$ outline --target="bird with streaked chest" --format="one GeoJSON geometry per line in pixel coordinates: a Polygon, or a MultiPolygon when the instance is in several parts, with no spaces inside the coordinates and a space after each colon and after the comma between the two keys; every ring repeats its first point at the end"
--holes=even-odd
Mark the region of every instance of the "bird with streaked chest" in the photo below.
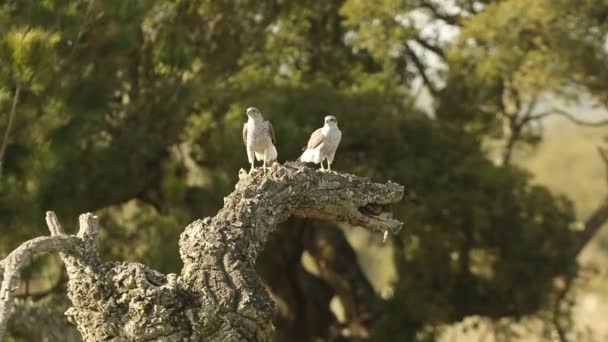
{"type": "Polygon", "coordinates": [[[324,118],[324,126],[316,130],[312,133],[307,145],[303,150],[304,151],[298,160],[317,164],[321,164],[320,170],[324,172],[326,171],[331,172],[331,165],[333,162],[335,154],[341,140],[342,133],[338,127],[338,123],[335,117],[330,115],[324,118]],[[325,169],[323,164],[323,160],[327,160],[328,167],[325,169]]]}
{"type": "Polygon", "coordinates": [[[251,167],[249,174],[253,172],[255,164],[255,158],[259,161],[263,161],[263,167],[264,175],[266,172],[266,167],[277,159],[278,154],[275,145],[275,135],[271,122],[264,120],[258,108],[251,107],[246,110],[246,114],[248,117],[248,121],[244,124],[243,131],[243,141],[246,147],[247,154],[251,167]]]}

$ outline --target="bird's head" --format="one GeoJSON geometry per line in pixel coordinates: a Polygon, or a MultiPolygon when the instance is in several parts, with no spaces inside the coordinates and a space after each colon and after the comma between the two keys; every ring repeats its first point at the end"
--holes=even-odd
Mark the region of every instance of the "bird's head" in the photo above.
{"type": "Polygon", "coordinates": [[[253,107],[249,107],[246,112],[247,116],[255,120],[262,119],[262,116],[260,112],[257,108],[253,107]]]}
{"type": "Polygon", "coordinates": [[[330,115],[325,117],[324,120],[325,125],[331,126],[333,127],[337,127],[338,123],[337,124],[337,120],[335,117],[330,115]]]}

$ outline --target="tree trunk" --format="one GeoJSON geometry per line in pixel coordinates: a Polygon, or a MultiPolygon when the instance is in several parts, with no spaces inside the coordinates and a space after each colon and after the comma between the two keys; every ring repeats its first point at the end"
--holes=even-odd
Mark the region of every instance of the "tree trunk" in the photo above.
{"type": "Polygon", "coordinates": [[[277,314],[274,321],[276,328],[275,341],[336,341],[345,336],[350,341],[369,340],[371,328],[378,317],[383,301],[375,291],[360,267],[356,253],[347,240],[342,230],[334,224],[310,220],[291,220],[274,234],[259,257],[256,270],[278,307],[277,314]],[[335,296],[344,310],[343,320],[339,321],[330,307],[330,302],[335,296]],[[313,267],[310,271],[303,266],[302,256],[306,252],[313,267]]]}
{"type": "MultiPolygon", "coordinates": [[[[180,252],[184,265],[180,275],[172,274],[164,275],[138,263],[118,262],[101,263],[97,251],[97,218],[91,214],[81,215],[79,234],[75,237],[66,237],[52,212],[47,214],[47,222],[54,238],[61,239],[62,244],[56,243],[43,251],[59,251],[66,266],[68,277],[68,295],[73,305],[65,313],[82,334],[84,341],[202,341],[269,341],[274,331],[272,320],[275,312],[275,305],[255,272],[255,261],[268,238],[278,225],[290,217],[319,219],[361,226],[381,232],[396,233],[403,224],[382,214],[403,197],[403,186],[390,182],[383,184],[373,183],[368,179],[346,174],[322,173],[297,163],[287,163],[282,166],[275,163],[266,177],[257,169],[250,177],[241,172],[234,192],[224,199],[224,206],[215,217],[196,221],[187,226],[180,239],[180,252]]],[[[0,265],[4,273],[1,292],[0,313],[10,312],[15,281],[19,278],[19,266],[23,258],[11,254],[0,265]]],[[[34,248],[30,254],[38,253],[34,248]]],[[[0,337],[4,330],[0,326],[0,337]]]]}

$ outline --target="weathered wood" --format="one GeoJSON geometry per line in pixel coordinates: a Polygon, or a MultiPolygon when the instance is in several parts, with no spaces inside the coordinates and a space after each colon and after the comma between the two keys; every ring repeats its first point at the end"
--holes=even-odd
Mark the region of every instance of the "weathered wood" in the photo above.
{"type": "Polygon", "coordinates": [[[85,341],[268,341],[273,333],[272,318],[276,307],[255,272],[255,260],[277,225],[290,217],[311,218],[359,225],[375,231],[397,233],[402,223],[386,216],[391,204],[400,201],[404,192],[403,187],[395,183],[378,184],[368,179],[347,174],[321,172],[298,163],[289,163],[283,165],[274,164],[265,177],[259,169],[249,176],[241,175],[234,192],[224,199],[224,206],[215,217],[195,221],[186,228],[180,239],[180,252],[184,265],[180,274],[164,275],[138,263],[116,262],[102,263],[97,254],[97,218],[91,214],[81,215],[79,236],[65,236],[54,214],[47,214],[47,222],[54,238],[64,237],[73,242],[76,250],[53,249],[62,253],[68,276],[68,295],[73,305],[65,314],[77,326],[85,341]]]}

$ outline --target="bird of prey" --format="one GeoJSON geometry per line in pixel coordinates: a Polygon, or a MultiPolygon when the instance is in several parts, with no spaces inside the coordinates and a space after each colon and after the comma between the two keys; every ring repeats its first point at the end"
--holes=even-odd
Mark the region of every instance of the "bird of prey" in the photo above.
{"type": "Polygon", "coordinates": [[[311,162],[316,164],[321,163],[321,171],[327,171],[331,172],[331,164],[334,159],[335,153],[340,142],[342,134],[338,126],[337,119],[333,116],[326,116],[324,119],[324,126],[313,132],[308,142],[307,147],[303,148],[303,153],[298,160],[305,162],[311,162]],[[327,159],[328,168],[324,170],[323,160],[327,159]]]}
{"type": "Polygon", "coordinates": [[[260,112],[257,108],[251,107],[246,110],[248,120],[244,125],[242,134],[244,143],[246,147],[248,159],[251,165],[251,168],[249,174],[254,170],[254,158],[259,161],[263,161],[263,169],[265,175],[267,164],[271,163],[277,159],[277,151],[274,145],[275,141],[275,135],[271,124],[263,118],[260,112]]]}

